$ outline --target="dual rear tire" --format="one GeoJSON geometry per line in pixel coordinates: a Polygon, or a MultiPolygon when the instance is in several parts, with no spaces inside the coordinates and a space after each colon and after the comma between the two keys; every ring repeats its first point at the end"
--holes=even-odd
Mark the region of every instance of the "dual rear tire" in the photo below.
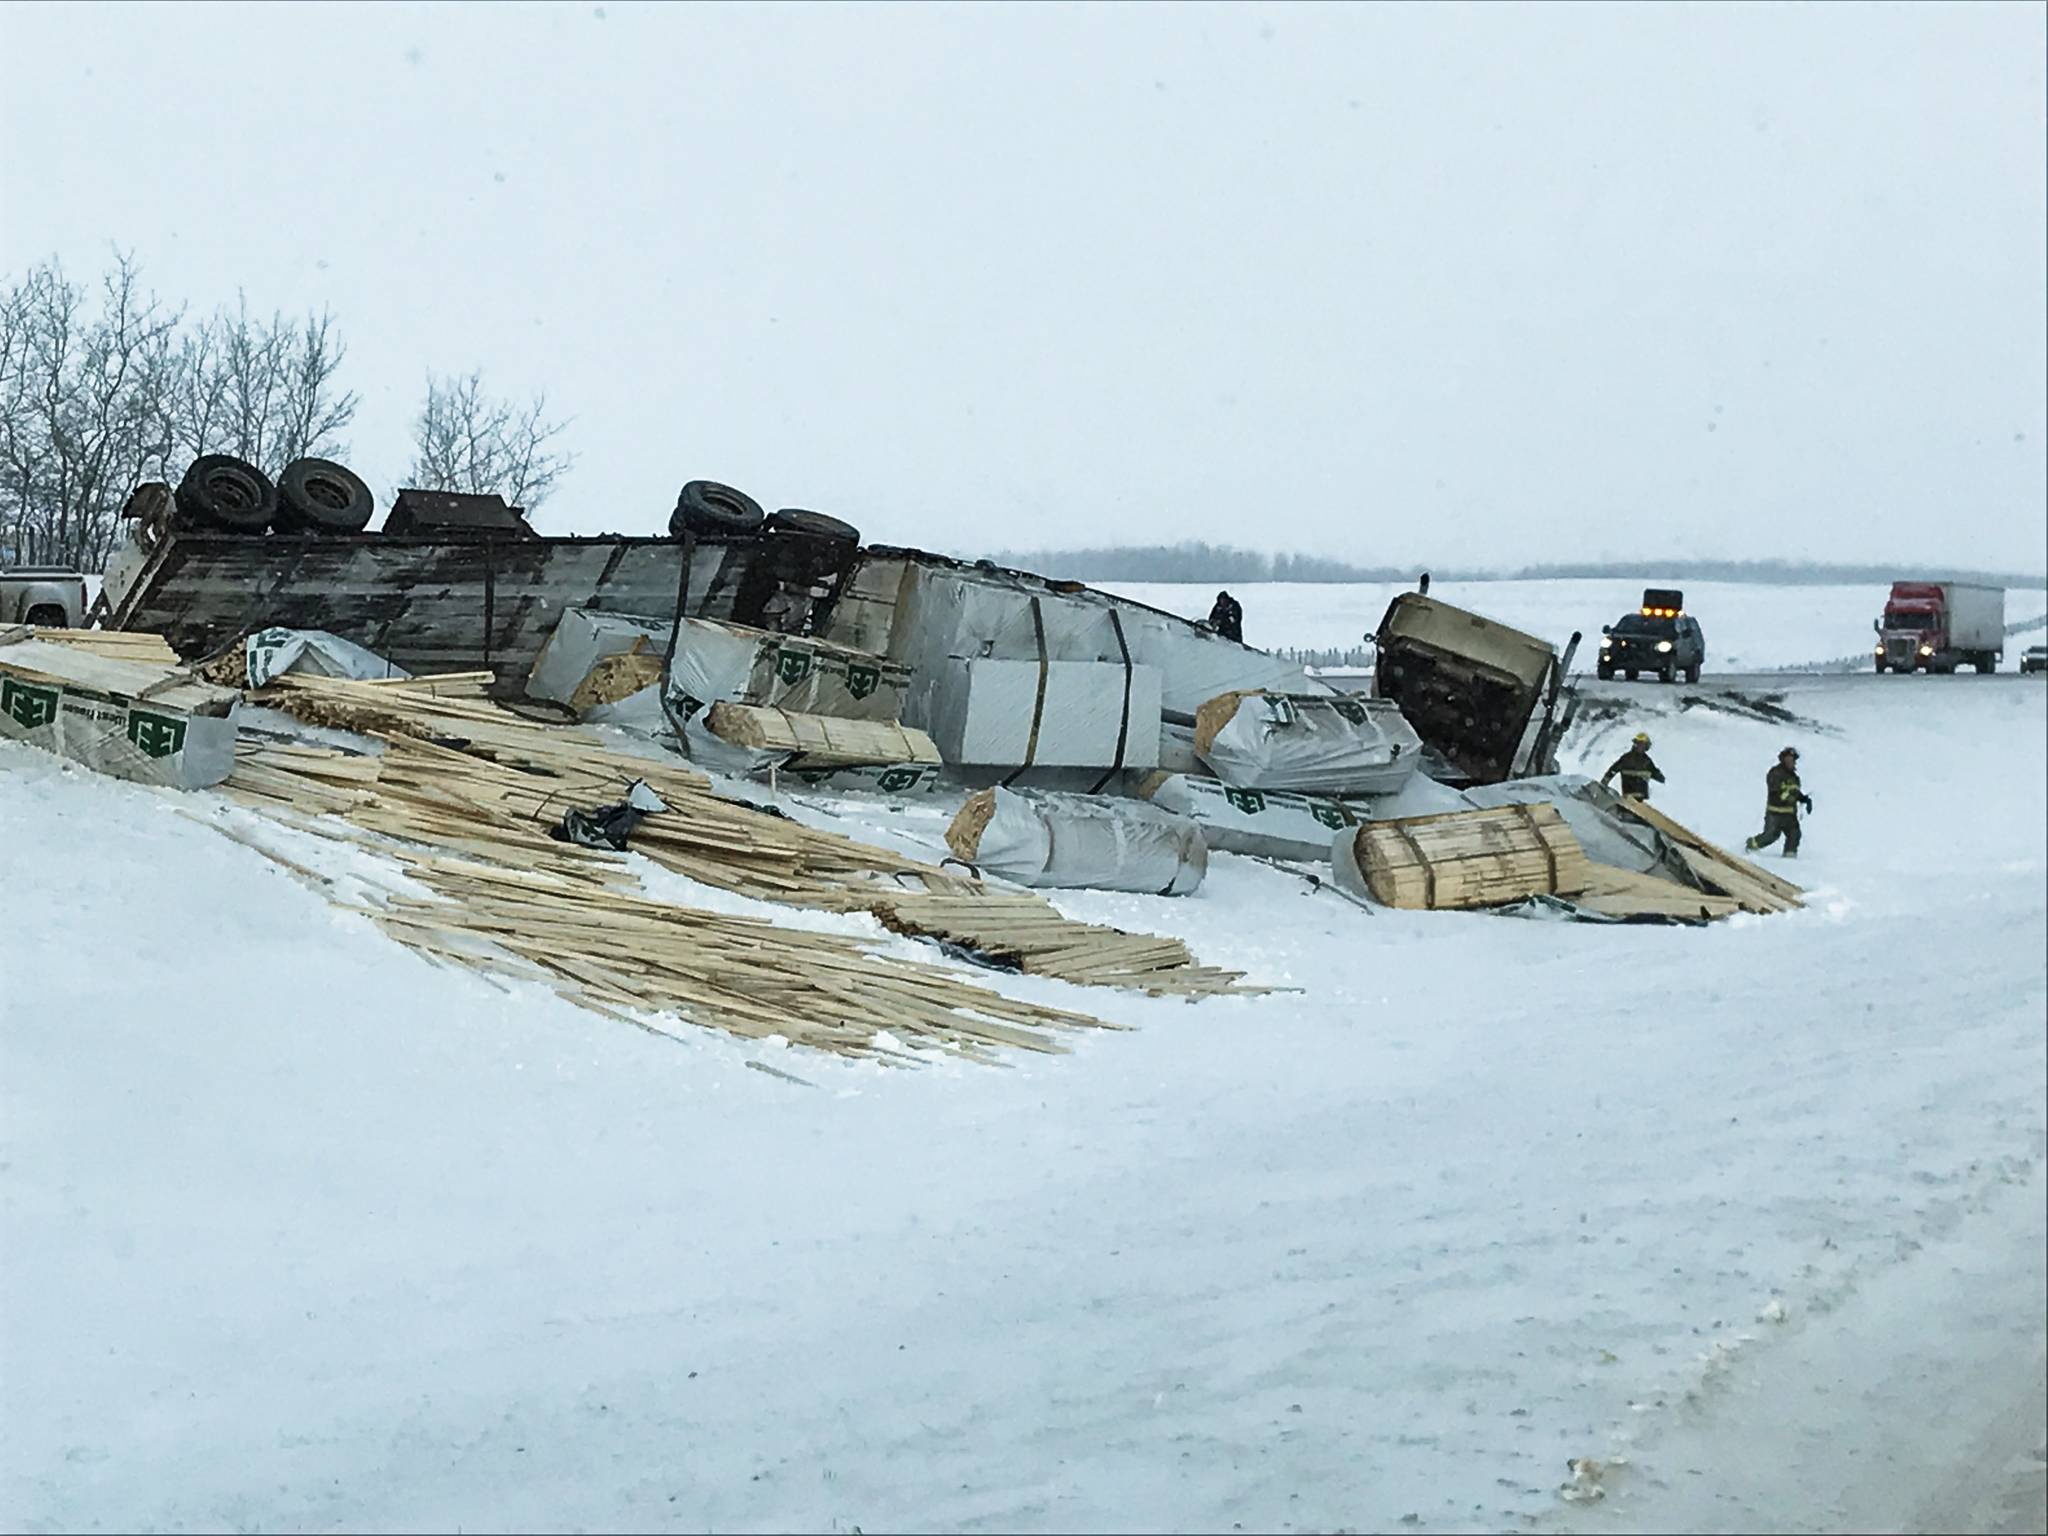
{"type": "Polygon", "coordinates": [[[279,534],[355,534],[363,531],[374,511],[374,497],[363,481],[343,465],[323,459],[302,458],[287,464],[275,484],[255,466],[230,454],[209,454],[194,460],[172,497],[178,523],[197,530],[252,535],[274,528],[279,534]]]}

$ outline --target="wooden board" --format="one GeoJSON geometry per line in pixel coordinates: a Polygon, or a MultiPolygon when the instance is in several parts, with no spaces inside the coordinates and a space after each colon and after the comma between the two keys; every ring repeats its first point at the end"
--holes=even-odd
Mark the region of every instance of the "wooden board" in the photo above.
{"type": "Polygon", "coordinates": [[[78,651],[113,659],[175,667],[180,659],[159,634],[89,629],[53,628],[20,625],[0,628],[0,647],[31,640],[63,645],[78,651]]]}
{"type": "Polygon", "coordinates": [[[891,722],[849,720],[721,700],[713,704],[706,715],[706,727],[715,735],[737,746],[799,753],[808,765],[838,765],[937,764],[942,760],[936,745],[924,731],[891,722]]]}
{"type": "Polygon", "coordinates": [[[1593,865],[1587,885],[1567,898],[1574,905],[1599,914],[1623,918],[1649,916],[1687,922],[1708,921],[1726,917],[1741,909],[1740,903],[1728,897],[1705,893],[1656,876],[1603,865],[1593,865]]]}
{"type": "Polygon", "coordinates": [[[1803,888],[1717,846],[1642,800],[1622,796],[1619,803],[1627,812],[1678,843],[1691,871],[1712,889],[1741,901],[1745,910],[1763,913],[1784,912],[1802,907],[1803,888]]]}

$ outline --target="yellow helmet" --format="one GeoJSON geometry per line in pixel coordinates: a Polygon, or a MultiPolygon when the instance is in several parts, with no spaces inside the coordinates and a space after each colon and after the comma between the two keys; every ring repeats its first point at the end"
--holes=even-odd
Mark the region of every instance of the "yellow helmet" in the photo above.
{"type": "Polygon", "coordinates": [[[1651,744],[1651,739],[1647,733],[1639,731],[1633,736],[1633,743],[1638,746],[1647,747],[1651,744]]]}

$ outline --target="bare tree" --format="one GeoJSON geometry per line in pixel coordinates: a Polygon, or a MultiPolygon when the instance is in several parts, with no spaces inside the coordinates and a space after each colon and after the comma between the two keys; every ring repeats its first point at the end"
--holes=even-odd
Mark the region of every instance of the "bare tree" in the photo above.
{"type": "Polygon", "coordinates": [[[12,559],[100,568],[113,540],[117,513],[136,481],[164,473],[171,446],[165,423],[176,367],[175,337],[182,315],[143,290],[133,256],[118,252],[94,304],[54,260],[40,265],[0,296],[0,550],[12,559]]]}
{"type": "Polygon", "coordinates": [[[485,394],[479,370],[462,377],[429,375],[426,399],[415,423],[415,453],[409,483],[423,489],[501,495],[508,503],[532,510],[545,501],[573,465],[575,456],[553,446],[569,424],[547,419],[545,395],[536,395],[525,407],[485,394]]]}
{"type": "Polygon", "coordinates": [[[279,312],[266,321],[250,317],[245,296],[239,296],[234,309],[222,308],[182,336],[167,426],[188,457],[217,452],[235,454],[274,475],[293,459],[308,456],[334,457],[345,450],[340,435],[354,418],[360,397],[337,387],[336,377],[347,353],[327,312],[309,313],[301,323],[288,323],[279,312]]]}

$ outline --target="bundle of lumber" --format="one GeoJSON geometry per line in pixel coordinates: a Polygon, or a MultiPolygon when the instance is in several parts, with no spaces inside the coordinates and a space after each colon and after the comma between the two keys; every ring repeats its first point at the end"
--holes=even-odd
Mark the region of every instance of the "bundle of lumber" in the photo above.
{"type": "MultiPolygon", "coordinates": [[[[1239,990],[1240,974],[1198,964],[1180,941],[1072,921],[1032,893],[1007,891],[714,795],[704,776],[673,758],[614,751],[592,730],[526,720],[478,696],[478,674],[369,682],[294,676],[278,679],[261,700],[302,720],[376,738],[375,751],[246,742],[225,789],[241,803],[305,831],[369,841],[400,859],[440,900],[429,916],[386,904],[393,935],[430,952],[430,934],[475,928],[504,942],[456,946],[485,969],[515,959],[546,972],[566,994],[609,1012],[630,1004],[742,1033],[779,1035],[836,1050],[883,1050],[882,1031],[974,1054],[1001,1043],[1056,1048],[1013,1033],[1099,1022],[1058,1008],[1029,1012],[944,970],[876,959],[851,938],[826,944],[828,964],[808,933],[654,902],[636,893],[625,856],[551,839],[565,809],[615,802],[639,779],[666,803],[632,832],[632,852],[703,883],[749,897],[840,913],[871,913],[893,932],[934,941],[951,958],[1070,981],[1191,997],[1239,990]],[[600,929],[616,907],[652,924],[702,923],[717,931],[701,974],[690,960],[566,952],[526,928],[600,929]],[[714,975],[737,947],[758,967],[749,1004],[726,1016],[714,975]],[[477,868],[534,878],[537,893],[520,906],[477,868]],[[872,986],[848,981],[840,945],[877,968],[872,986]],[[806,998],[773,1015],[762,998],[806,998]],[[492,893],[483,917],[474,916],[480,880],[492,893]],[[448,860],[466,866],[462,881],[442,879],[448,860]],[[581,900],[593,904],[589,914],[557,910],[581,900]]],[[[668,928],[641,937],[676,941],[668,928]]]]}
{"type": "Polygon", "coordinates": [[[1356,833],[1355,856],[1370,893],[1378,901],[1397,908],[1443,910],[1501,905],[1539,894],[1570,894],[1586,886],[1592,868],[1579,842],[1554,806],[1540,803],[1388,820],[1364,824],[1356,833]]]}
{"type": "Polygon", "coordinates": [[[712,734],[736,746],[796,753],[807,766],[841,766],[938,763],[943,759],[931,737],[921,730],[891,722],[844,719],[721,700],[711,705],[704,722],[712,734]]]}
{"type": "Polygon", "coordinates": [[[54,628],[23,625],[0,627],[0,646],[27,640],[42,641],[69,647],[78,652],[116,660],[173,668],[179,664],[179,658],[162,636],[154,633],[88,629],[54,628]]]}

